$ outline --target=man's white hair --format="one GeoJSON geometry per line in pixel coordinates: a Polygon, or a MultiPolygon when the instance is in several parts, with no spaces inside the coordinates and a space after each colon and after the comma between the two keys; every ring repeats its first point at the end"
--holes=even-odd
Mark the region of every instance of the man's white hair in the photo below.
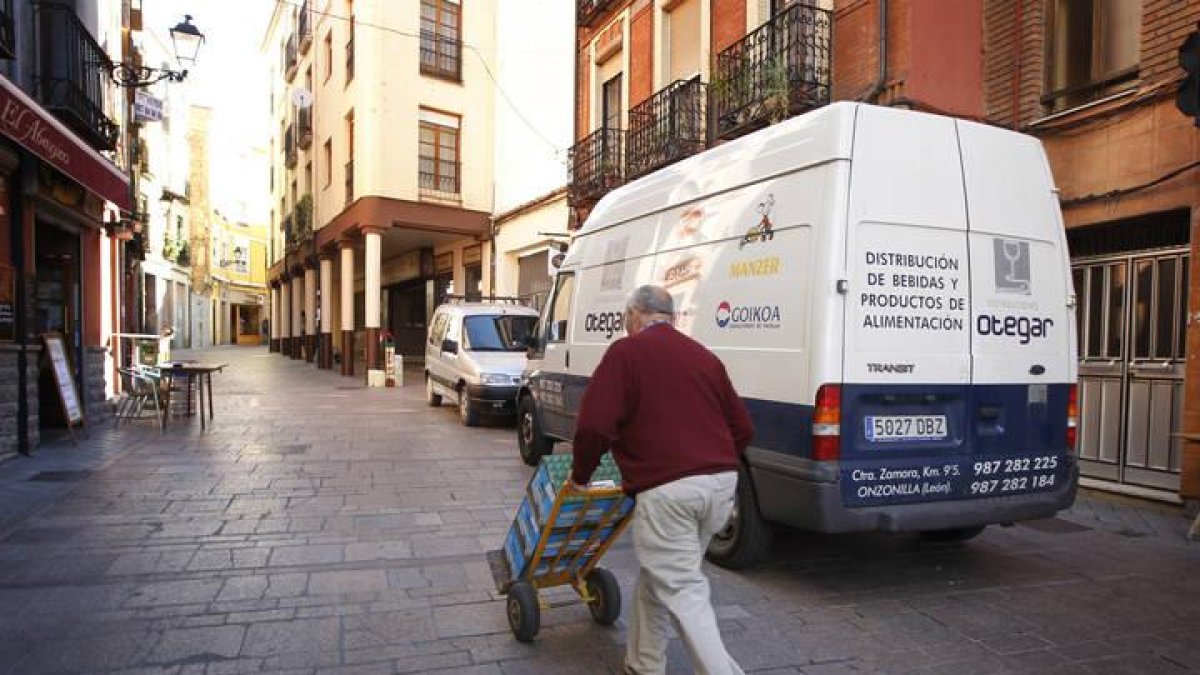
{"type": "Polygon", "coordinates": [[[643,314],[662,314],[674,316],[674,305],[672,296],[661,286],[653,285],[643,285],[632,292],[626,304],[626,308],[643,314]]]}

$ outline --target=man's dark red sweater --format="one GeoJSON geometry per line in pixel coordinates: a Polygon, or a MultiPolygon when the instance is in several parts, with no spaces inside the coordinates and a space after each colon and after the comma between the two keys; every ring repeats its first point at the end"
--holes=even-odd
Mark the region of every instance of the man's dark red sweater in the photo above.
{"type": "Polygon", "coordinates": [[[753,437],[753,427],[743,403],[734,390],[721,361],[705,347],[666,324],[653,324],[636,335],[613,342],[592,376],[581,403],[574,440],[573,481],[585,485],[605,452],[611,450],[622,475],[623,489],[631,495],[687,476],[710,474],[737,469],[739,457],[753,437]]]}

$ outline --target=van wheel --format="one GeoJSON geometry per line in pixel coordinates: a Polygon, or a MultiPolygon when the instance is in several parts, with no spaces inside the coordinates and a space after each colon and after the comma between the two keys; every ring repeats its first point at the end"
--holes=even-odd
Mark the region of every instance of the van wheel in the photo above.
{"type": "Polygon", "coordinates": [[[930,542],[961,542],[969,540],[977,536],[985,530],[985,525],[980,526],[921,531],[919,536],[924,540],[930,542]]]}
{"type": "Polygon", "coordinates": [[[438,407],[442,405],[442,396],[434,392],[432,380],[427,373],[425,379],[426,401],[427,405],[431,407],[438,407]]]}
{"type": "Polygon", "coordinates": [[[707,557],[711,562],[728,569],[742,569],[750,567],[762,561],[768,552],[773,538],[773,529],[761,516],[758,509],[756,494],[748,472],[744,467],[739,468],[738,481],[733,510],[724,528],[715,534],[707,547],[707,557]]]}
{"type": "Polygon", "coordinates": [[[463,425],[469,427],[477,426],[479,422],[479,414],[477,409],[471,402],[465,386],[459,387],[458,400],[458,404],[460,419],[463,425]]]}
{"type": "Polygon", "coordinates": [[[532,396],[526,395],[521,397],[518,404],[517,417],[518,445],[522,459],[528,466],[537,466],[542,457],[553,452],[554,442],[544,435],[540,423],[532,396]]]}

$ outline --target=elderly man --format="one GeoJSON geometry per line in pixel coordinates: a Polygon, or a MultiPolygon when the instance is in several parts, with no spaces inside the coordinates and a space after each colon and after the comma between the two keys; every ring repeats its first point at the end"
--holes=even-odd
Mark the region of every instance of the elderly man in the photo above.
{"type": "Polygon", "coordinates": [[[640,569],[625,660],[625,672],[640,675],[665,673],[669,618],[673,621],[698,674],[743,673],[724,648],[711,602],[708,581],[700,567],[709,539],[725,524],[733,507],[739,458],[754,434],[751,421],[720,360],[700,344],[673,328],[673,298],[660,286],[643,286],[634,291],[627,304],[623,323],[628,337],[613,342],[595,371],[582,400],[574,440],[573,485],[579,490],[587,483],[604,452],[611,450],[621,472],[624,490],[637,498],[633,518],[633,542],[640,569]]]}

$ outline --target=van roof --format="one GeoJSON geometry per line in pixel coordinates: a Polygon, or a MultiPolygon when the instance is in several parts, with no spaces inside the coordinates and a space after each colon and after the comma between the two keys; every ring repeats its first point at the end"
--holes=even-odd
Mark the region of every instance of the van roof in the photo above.
{"type": "Polygon", "coordinates": [[[463,315],[485,315],[506,314],[538,317],[538,312],[534,309],[526,306],[506,303],[468,302],[444,303],[438,307],[436,311],[453,311],[463,315]]]}
{"type": "Polygon", "coordinates": [[[853,102],[837,102],[720,145],[649,174],[612,191],[600,200],[578,234],[582,235],[648,213],[668,208],[771,176],[790,172],[804,167],[841,159],[851,160],[855,115],[862,104],[853,102]]]}

